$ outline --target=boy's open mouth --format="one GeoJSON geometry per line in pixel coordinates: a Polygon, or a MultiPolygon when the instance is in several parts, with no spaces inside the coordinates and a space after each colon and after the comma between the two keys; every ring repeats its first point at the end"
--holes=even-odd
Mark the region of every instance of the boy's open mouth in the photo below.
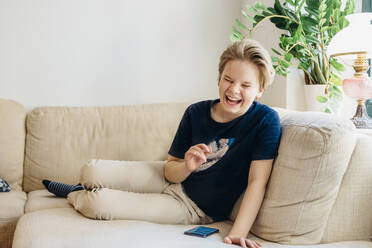
{"type": "Polygon", "coordinates": [[[226,95],[225,94],[225,99],[228,104],[231,105],[237,105],[241,103],[243,101],[240,99],[229,97],[226,95]]]}

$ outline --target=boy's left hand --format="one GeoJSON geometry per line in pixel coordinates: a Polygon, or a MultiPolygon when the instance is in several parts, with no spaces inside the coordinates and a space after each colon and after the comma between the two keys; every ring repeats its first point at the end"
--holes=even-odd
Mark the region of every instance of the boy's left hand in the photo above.
{"type": "Polygon", "coordinates": [[[244,238],[245,237],[231,236],[226,236],[223,241],[224,242],[230,244],[234,244],[239,245],[244,248],[248,248],[246,247],[252,248],[256,248],[263,247],[262,244],[257,241],[252,240],[244,238]]]}

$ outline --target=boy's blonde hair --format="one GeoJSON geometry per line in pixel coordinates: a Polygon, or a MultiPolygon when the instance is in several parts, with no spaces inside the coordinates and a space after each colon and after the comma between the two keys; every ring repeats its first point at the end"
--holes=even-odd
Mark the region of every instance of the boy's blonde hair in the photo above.
{"type": "Polygon", "coordinates": [[[231,45],[224,51],[220,57],[219,70],[219,76],[218,80],[220,81],[223,71],[226,65],[229,61],[236,60],[247,61],[252,63],[258,67],[259,73],[259,86],[261,90],[265,90],[272,82],[274,78],[275,74],[275,70],[273,68],[270,55],[264,47],[257,41],[250,39],[243,39],[243,40],[236,42],[231,45]]]}

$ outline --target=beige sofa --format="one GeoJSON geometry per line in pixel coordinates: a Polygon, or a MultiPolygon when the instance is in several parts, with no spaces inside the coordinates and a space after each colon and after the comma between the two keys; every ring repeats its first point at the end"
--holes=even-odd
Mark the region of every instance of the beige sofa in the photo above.
{"type": "MultiPolygon", "coordinates": [[[[210,224],[221,232],[204,239],[182,235],[184,231],[193,226],[179,225],[168,225],[136,221],[99,221],[86,218],[74,210],[65,199],[56,197],[44,190],[40,180],[47,178],[73,184],[79,182],[79,169],[90,159],[141,161],[162,161],[166,159],[169,147],[186,105],[181,103],[107,107],[39,107],[27,114],[22,105],[13,101],[0,99],[0,176],[7,180],[13,190],[8,193],[0,193],[0,248],[87,247],[233,247],[221,242],[233,223],[229,221],[210,224]]],[[[348,120],[326,114],[294,112],[277,109],[281,119],[282,135],[278,156],[274,164],[273,170],[262,207],[251,231],[250,237],[261,240],[265,247],[304,247],[310,245],[321,247],[372,247],[370,240],[372,233],[372,138],[357,132],[348,120]]],[[[234,221],[239,204],[238,200],[230,219],[234,221]]]]}

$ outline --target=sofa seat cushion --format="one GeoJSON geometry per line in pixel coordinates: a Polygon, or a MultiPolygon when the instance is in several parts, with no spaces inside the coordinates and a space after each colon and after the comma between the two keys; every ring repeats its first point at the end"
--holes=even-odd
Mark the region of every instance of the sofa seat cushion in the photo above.
{"type": "Polygon", "coordinates": [[[40,210],[56,208],[68,208],[72,207],[68,202],[66,198],[57,197],[51,193],[46,190],[37,190],[29,193],[27,202],[25,206],[25,213],[32,212],[40,210]]]}
{"type": "MultiPolygon", "coordinates": [[[[231,222],[220,222],[209,225],[219,229],[220,233],[216,234],[204,239],[199,237],[187,236],[182,233],[193,226],[189,225],[166,225],[137,221],[99,221],[86,218],[70,208],[60,208],[37,211],[25,214],[19,221],[15,232],[13,248],[39,248],[50,247],[53,241],[53,248],[66,247],[74,248],[95,247],[108,247],[112,248],[119,247],[133,248],[164,247],[170,247],[174,248],[181,247],[205,248],[226,247],[233,247],[222,242],[223,237],[227,234],[231,227],[231,222]]],[[[342,248],[346,247],[365,248],[372,248],[372,243],[363,241],[360,242],[356,241],[323,245],[319,245],[319,248],[342,248]]],[[[272,243],[257,239],[263,243],[266,248],[275,247],[289,247],[294,248],[307,246],[288,246],[272,243]]]]}
{"type": "Polygon", "coordinates": [[[15,229],[18,218],[24,214],[24,208],[27,197],[26,192],[16,191],[12,191],[8,192],[1,192],[0,195],[0,247],[5,247],[3,248],[11,247],[12,243],[13,233],[15,229]]]}
{"type": "Polygon", "coordinates": [[[24,208],[27,197],[26,193],[21,191],[11,191],[9,192],[1,192],[0,195],[0,220],[4,220],[18,218],[24,214],[24,208]]]}

